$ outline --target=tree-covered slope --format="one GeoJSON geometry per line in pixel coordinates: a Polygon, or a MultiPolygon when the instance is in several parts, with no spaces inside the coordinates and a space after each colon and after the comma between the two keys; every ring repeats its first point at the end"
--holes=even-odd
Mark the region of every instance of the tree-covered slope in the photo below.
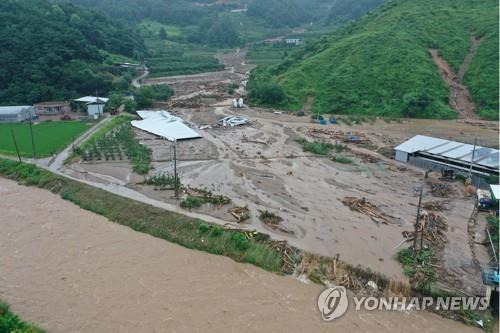
{"type": "Polygon", "coordinates": [[[314,43],[310,44],[275,67],[256,69],[249,85],[251,95],[262,85],[279,84],[288,97],[281,101],[274,100],[275,105],[297,109],[303,106],[309,96],[314,98],[313,110],[322,112],[365,114],[387,116],[402,116],[436,118],[450,118],[457,115],[448,105],[449,92],[429,53],[429,49],[438,49],[441,55],[457,72],[471,46],[471,34],[484,38],[465,76],[465,80],[479,109],[498,109],[498,2],[493,0],[392,0],[357,21],[314,43]]]}
{"type": "Polygon", "coordinates": [[[72,97],[82,94],[105,94],[110,91],[121,72],[110,60],[118,55],[129,58],[140,55],[144,48],[141,38],[124,26],[116,23],[98,13],[66,3],[41,0],[5,0],[0,2],[0,104],[30,104],[39,101],[72,97]]]}

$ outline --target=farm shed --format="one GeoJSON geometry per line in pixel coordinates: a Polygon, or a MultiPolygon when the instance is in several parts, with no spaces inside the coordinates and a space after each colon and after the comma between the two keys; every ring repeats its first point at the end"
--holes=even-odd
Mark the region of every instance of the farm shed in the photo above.
{"type": "Polygon", "coordinates": [[[0,107],[0,123],[10,123],[21,122],[27,120],[36,118],[36,114],[32,106],[6,106],[4,107],[0,107]]]}
{"type": "Polygon", "coordinates": [[[101,97],[87,96],[75,100],[75,102],[84,103],[87,107],[87,112],[90,118],[96,119],[100,117],[104,111],[105,106],[109,99],[107,98],[101,97]]]}
{"type": "Polygon", "coordinates": [[[479,146],[475,146],[470,144],[453,141],[421,135],[418,135],[395,147],[395,159],[399,161],[409,163],[426,168],[430,168],[444,170],[453,170],[458,173],[464,174],[468,174],[472,163],[472,173],[477,176],[499,175],[499,150],[491,148],[479,146]]]}
{"type": "Polygon", "coordinates": [[[143,120],[131,122],[132,126],[142,130],[164,138],[170,141],[190,139],[200,138],[201,136],[195,131],[186,125],[182,119],[174,116],[165,111],[137,111],[137,113],[143,120]]]}

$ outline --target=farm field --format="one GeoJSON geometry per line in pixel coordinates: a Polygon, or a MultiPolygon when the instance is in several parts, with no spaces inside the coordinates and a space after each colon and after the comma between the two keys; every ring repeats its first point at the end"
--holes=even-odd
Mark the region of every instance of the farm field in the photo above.
{"type": "MultiPolygon", "coordinates": [[[[43,122],[33,125],[33,131],[35,142],[36,153],[37,157],[47,157],[61,150],[88,129],[90,128],[90,124],[78,121],[52,122],[43,122]]],[[[16,151],[11,132],[13,129],[20,152],[23,157],[32,157],[32,148],[29,124],[0,124],[0,154],[16,155],[16,151]]]]}

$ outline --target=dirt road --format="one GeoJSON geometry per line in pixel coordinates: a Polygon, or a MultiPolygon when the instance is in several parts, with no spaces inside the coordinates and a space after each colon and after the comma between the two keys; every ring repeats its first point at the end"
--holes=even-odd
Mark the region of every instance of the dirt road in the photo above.
{"type": "Polygon", "coordinates": [[[315,306],[317,296],[321,290],[320,286],[304,284],[290,277],[282,277],[259,269],[253,266],[236,263],[226,258],[189,250],[112,223],[102,217],[83,210],[44,190],[19,186],[10,180],[0,179],[0,228],[0,298],[12,304],[12,308],[25,319],[36,323],[50,332],[277,332],[330,332],[334,331],[355,332],[480,332],[474,329],[427,312],[357,312],[351,309],[341,318],[329,323],[322,322],[315,306]]]}

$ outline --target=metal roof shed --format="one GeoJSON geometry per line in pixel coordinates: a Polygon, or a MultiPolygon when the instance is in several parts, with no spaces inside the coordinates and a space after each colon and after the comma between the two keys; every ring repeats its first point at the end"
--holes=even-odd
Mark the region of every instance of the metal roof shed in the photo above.
{"type": "Polygon", "coordinates": [[[201,136],[195,131],[186,125],[182,119],[174,116],[165,111],[137,111],[138,114],[143,120],[131,122],[132,126],[164,138],[171,141],[200,138],[201,136]]]}

